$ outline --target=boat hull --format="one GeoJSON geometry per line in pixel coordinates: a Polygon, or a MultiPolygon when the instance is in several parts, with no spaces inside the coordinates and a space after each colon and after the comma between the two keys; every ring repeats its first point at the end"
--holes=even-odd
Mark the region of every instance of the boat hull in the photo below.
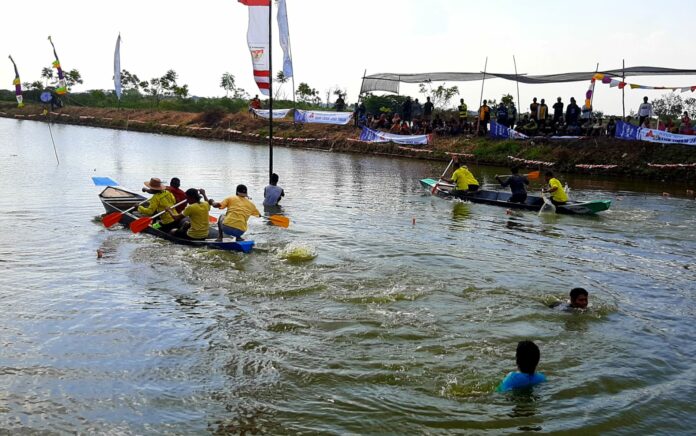
{"type": "MultiPolygon", "coordinates": [[[[421,185],[433,194],[444,198],[455,197],[475,203],[494,205],[514,209],[519,209],[535,211],[539,211],[544,203],[543,198],[536,196],[529,195],[524,203],[514,203],[509,201],[512,193],[492,190],[481,190],[471,193],[464,193],[460,191],[454,191],[454,186],[450,183],[439,183],[434,179],[428,178],[420,180],[421,185]]],[[[584,202],[568,202],[567,204],[556,206],[556,212],[561,214],[592,215],[609,209],[611,205],[611,200],[595,200],[584,202]]]]}
{"type": "MultiPolygon", "coordinates": [[[[204,240],[193,240],[177,237],[150,226],[142,232],[171,242],[176,244],[229,251],[234,251],[248,253],[252,251],[254,245],[254,241],[225,241],[219,242],[215,240],[218,235],[218,229],[210,226],[208,239],[204,240]]],[[[109,186],[102,191],[99,196],[107,214],[115,212],[123,212],[147,199],[143,196],[120,188],[109,186]]],[[[119,223],[127,227],[139,217],[133,213],[123,213],[119,223]]]]}

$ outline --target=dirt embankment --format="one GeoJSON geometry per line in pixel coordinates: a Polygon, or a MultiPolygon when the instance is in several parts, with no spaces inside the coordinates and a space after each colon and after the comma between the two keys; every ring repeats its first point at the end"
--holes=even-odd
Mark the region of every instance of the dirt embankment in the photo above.
{"type": "MultiPolygon", "coordinates": [[[[472,137],[435,137],[433,143],[427,146],[404,146],[388,143],[367,143],[358,141],[359,130],[352,126],[308,125],[294,125],[290,117],[274,121],[274,144],[280,146],[321,149],[332,151],[448,161],[454,153],[463,161],[504,166],[515,164],[527,168],[548,168],[567,173],[591,173],[613,175],[636,175],[657,179],[676,177],[696,181],[696,147],[681,145],[664,145],[633,141],[622,141],[611,138],[593,138],[578,140],[551,141],[544,139],[521,141],[494,140],[472,137]]],[[[269,130],[267,120],[254,118],[248,113],[191,113],[168,111],[103,108],[69,107],[44,115],[40,105],[29,105],[19,110],[12,104],[0,102],[0,116],[17,119],[80,125],[233,141],[260,143],[266,142],[269,130]]]]}

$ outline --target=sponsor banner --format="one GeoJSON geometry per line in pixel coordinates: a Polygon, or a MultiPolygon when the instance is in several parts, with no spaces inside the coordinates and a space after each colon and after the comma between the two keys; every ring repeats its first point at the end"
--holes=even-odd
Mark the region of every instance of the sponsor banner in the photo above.
{"type": "Polygon", "coordinates": [[[120,100],[122,93],[121,75],[120,56],[120,48],[121,38],[120,33],[117,38],[114,55],[114,79],[115,93],[118,99],[120,100]]]}
{"type": "Polygon", "coordinates": [[[619,139],[628,140],[638,140],[638,133],[639,127],[633,125],[619,120],[616,125],[615,137],[619,139]]]}
{"type": "MultiPolygon", "coordinates": [[[[274,109],[273,112],[273,118],[276,119],[282,118],[286,117],[291,109],[274,109]]],[[[268,119],[270,114],[269,115],[269,110],[265,109],[253,109],[254,112],[260,117],[268,119]]]]}
{"type": "Polygon", "coordinates": [[[295,112],[294,118],[296,122],[303,123],[335,124],[336,125],[345,125],[349,123],[353,114],[352,112],[340,112],[318,111],[307,111],[298,109],[295,112]]]}
{"type": "Polygon", "coordinates": [[[287,12],[287,8],[285,0],[278,0],[278,6],[277,19],[278,23],[280,44],[283,50],[283,71],[285,78],[291,78],[293,75],[293,70],[290,45],[289,36],[289,30],[287,12]]]}
{"type": "Polygon", "coordinates": [[[428,145],[431,139],[431,135],[402,135],[394,134],[373,130],[364,126],[360,136],[360,140],[368,142],[392,142],[407,145],[428,145]]]}
{"type": "Polygon", "coordinates": [[[638,139],[642,141],[652,142],[664,144],[675,144],[696,145],[696,136],[690,135],[676,134],[653,129],[641,128],[638,131],[638,139]]]}
{"type": "Polygon", "coordinates": [[[489,134],[492,138],[507,139],[528,139],[528,136],[502,125],[494,121],[491,121],[490,129],[489,134]]]}

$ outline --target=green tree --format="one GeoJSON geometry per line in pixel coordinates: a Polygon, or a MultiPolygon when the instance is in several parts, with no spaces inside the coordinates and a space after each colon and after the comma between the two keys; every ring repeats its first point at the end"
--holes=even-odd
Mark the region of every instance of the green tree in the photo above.
{"type": "Polygon", "coordinates": [[[130,90],[134,90],[139,93],[140,89],[147,87],[147,82],[141,81],[137,75],[133,73],[131,73],[127,70],[123,69],[121,72],[121,83],[122,87],[125,91],[130,90]]]}
{"type": "Polygon", "coordinates": [[[300,101],[307,103],[314,103],[316,104],[319,99],[318,91],[314,88],[311,88],[306,82],[302,82],[298,85],[296,93],[300,101]]]}
{"type": "Polygon", "coordinates": [[[78,84],[83,84],[83,80],[81,76],[81,75],[77,69],[72,69],[64,74],[65,79],[68,90],[69,90],[73,87],[78,84]]]}
{"type": "Polygon", "coordinates": [[[228,98],[229,92],[233,92],[236,88],[235,79],[234,75],[233,75],[228,72],[224,72],[221,78],[220,87],[226,91],[226,96],[228,98]]]}
{"type": "Polygon", "coordinates": [[[501,102],[506,106],[510,106],[513,104],[514,100],[513,96],[510,94],[506,94],[501,97],[501,102]]]}
{"type": "Polygon", "coordinates": [[[285,76],[284,72],[282,70],[278,71],[276,75],[275,80],[278,84],[279,85],[274,88],[274,99],[276,99],[285,98],[285,93],[280,94],[283,87],[283,86],[289,79],[289,78],[285,76]]]}
{"type": "Polygon", "coordinates": [[[44,67],[41,72],[41,77],[47,80],[47,81],[51,81],[53,78],[53,69],[49,67],[44,67]]]}
{"type": "Polygon", "coordinates": [[[652,101],[654,113],[660,117],[678,118],[683,113],[685,104],[681,96],[675,93],[669,93],[661,96],[661,97],[652,101]]]}
{"type": "Polygon", "coordinates": [[[446,83],[444,83],[435,88],[432,87],[432,82],[429,81],[419,84],[419,92],[425,96],[431,96],[431,101],[436,108],[445,109],[449,106],[449,104],[453,97],[459,94],[458,86],[446,87],[446,83]]]}

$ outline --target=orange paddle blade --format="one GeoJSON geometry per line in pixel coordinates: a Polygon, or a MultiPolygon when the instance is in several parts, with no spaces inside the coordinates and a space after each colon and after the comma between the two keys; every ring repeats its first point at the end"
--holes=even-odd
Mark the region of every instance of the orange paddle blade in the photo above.
{"type": "Polygon", "coordinates": [[[272,215],[268,217],[268,218],[271,223],[277,226],[283,227],[285,228],[289,227],[290,221],[287,217],[279,215],[272,215]]]}
{"type": "Polygon", "coordinates": [[[118,223],[122,217],[123,216],[123,212],[113,212],[103,217],[102,220],[103,225],[108,228],[118,223]]]}
{"type": "Polygon", "coordinates": [[[143,217],[134,221],[130,224],[130,228],[133,233],[138,233],[149,227],[152,222],[152,218],[150,217],[143,217]]]}
{"type": "Polygon", "coordinates": [[[528,173],[527,176],[530,179],[535,179],[539,178],[540,174],[540,171],[535,171],[528,173]]]}
{"type": "Polygon", "coordinates": [[[209,215],[209,222],[215,224],[213,223],[217,223],[218,219],[216,217],[212,216],[209,215]]]}

